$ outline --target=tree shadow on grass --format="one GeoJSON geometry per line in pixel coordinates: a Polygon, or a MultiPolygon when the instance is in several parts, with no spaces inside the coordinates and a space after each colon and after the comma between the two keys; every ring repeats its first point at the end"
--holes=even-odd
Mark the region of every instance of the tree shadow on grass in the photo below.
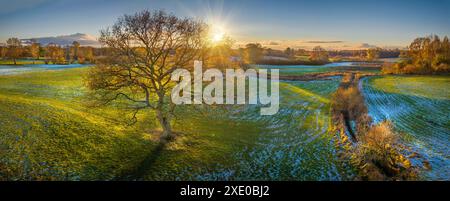
{"type": "Polygon", "coordinates": [[[131,180],[133,181],[138,180],[142,180],[142,179],[161,154],[164,149],[166,146],[167,142],[159,142],[157,146],[146,156],[142,162],[137,165],[133,170],[122,173],[121,175],[114,179],[115,180],[124,181],[131,180]]]}

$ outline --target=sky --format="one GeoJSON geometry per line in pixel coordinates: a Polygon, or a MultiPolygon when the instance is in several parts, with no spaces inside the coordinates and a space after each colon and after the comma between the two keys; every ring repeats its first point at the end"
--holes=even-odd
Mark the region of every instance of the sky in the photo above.
{"type": "Polygon", "coordinates": [[[433,34],[450,36],[450,0],[321,0],[210,0],[80,0],[0,0],[0,42],[4,42],[9,37],[27,38],[66,35],[77,33],[84,33],[97,37],[100,30],[113,25],[117,18],[126,14],[132,14],[144,9],[154,10],[161,9],[181,17],[189,17],[203,20],[215,26],[221,27],[226,34],[235,40],[238,45],[250,42],[258,42],[268,47],[279,49],[289,46],[295,48],[307,48],[320,45],[329,49],[348,49],[370,47],[406,47],[414,38],[433,34]]]}

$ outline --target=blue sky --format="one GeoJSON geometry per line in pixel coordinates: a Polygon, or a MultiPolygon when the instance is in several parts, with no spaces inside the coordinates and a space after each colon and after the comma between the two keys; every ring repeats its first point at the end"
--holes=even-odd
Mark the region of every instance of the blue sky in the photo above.
{"type": "Polygon", "coordinates": [[[319,44],[333,48],[355,47],[361,44],[383,46],[405,46],[416,37],[432,34],[446,35],[450,36],[450,0],[343,0],[339,1],[325,0],[229,0],[225,1],[177,0],[131,0],[127,1],[111,0],[0,0],[0,43],[13,36],[23,38],[65,35],[76,33],[86,33],[98,37],[99,30],[113,24],[117,18],[125,14],[130,14],[143,9],[162,9],[180,16],[199,18],[214,24],[224,27],[225,32],[240,43],[253,42],[260,42],[268,46],[283,46],[306,47],[319,44]]]}

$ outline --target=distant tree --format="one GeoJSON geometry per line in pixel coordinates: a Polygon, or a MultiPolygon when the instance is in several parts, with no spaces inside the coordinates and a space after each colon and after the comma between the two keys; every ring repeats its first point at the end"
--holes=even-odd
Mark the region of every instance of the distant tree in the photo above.
{"type": "Polygon", "coordinates": [[[284,51],[284,52],[287,57],[291,57],[295,56],[295,50],[290,48],[291,47],[287,47],[284,51]]]}
{"type": "Polygon", "coordinates": [[[72,47],[70,47],[69,55],[70,59],[68,59],[72,62],[73,62],[77,61],[78,63],[93,62],[94,58],[93,48],[91,47],[81,47],[79,42],[75,41],[72,43],[72,47]]]}
{"type": "Polygon", "coordinates": [[[441,46],[442,50],[442,54],[445,62],[449,64],[450,64],[450,42],[447,36],[446,35],[442,41],[442,45],[441,46]]]}
{"type": "Polygon", "coordinates": [[[262,58],[263,54],[263,49],[261,45],[262,44],[256,43],[248,43],[243,50],[243,54],[244,62],[250,64],[254,64],[258,62],[262,58]]]}
{"type": "Polygon", "coordinates": [[[143,11],[135,14],[122,17],[111,27],[101,31],[101,35],[99,41],[110,49],[110,53],[105,57],[97,61],[96,66],[92,68],[87,80],[88,88],[97,94],[101,103],[109,103],[116,100],[128,101],[133,112],[133,120],[136,121],[136,114],[144,109],[154,110],[162,128],[161,140],[165,141],[173,136],[171,122],[174,106],[167,98],[173,87],[170,83],[171,73],[180,68],[191,69],[195,60],[201,60],[203,49],[207,41],[207,26],[203,23],[189,19],[183,19],[163,11],[143,11]]]}
{"type": "Polygon", "coordinates": [[[411,59],[412,65],[416,67],[414,68],[424,72],[427,71],[433,71],[446,70],[440,68],[444,68],[450,64],[449,60],[447,60],[448,54],[445,49],[446,44],[448,44],[448,38],[442,42],[437,35],[431,36],[418,38],[413,41],[409,47],[408,55],[411,59]]]}
{"type": "Polygon", "coordinates": [[[367,52],[366,55],[366,59],[369,61],[373,61],[379,58],[380,57],[381,49],[382,48],[371,48],[366,51],[367,52]]]}
{"type": "Polygon", "coordinates": [[[79,51],[80,43],[76,41],[73,41],[72,46],[73,46],[72,59],[74,61],[78,61],[79,51]]]}
{"type": "Polygon", "coordinates": [[[295,54],[300,56],[307,55],[307,54],[305,49],[297,49],[297,50],[295,54]]]}
{"type": "Polygon", "coordinates": [[[400,50],[399,58],[408,58],[408,52],[404,50],[400,50]]]}
{"type": "Polygon", "coordinates": [[[419,74],[442,73],[446,73],[450,72],[450,43],[448,37],[446,36],[441,40],[437,35],[433,35],[426,37],[422,37],[416,38],[409,46],[405,56],[405,54],[402,55],[406,58],[403,62],[391,66],[387,66],[383,68],[383,72],[388,73],[408,73],[419,74]]]}
{"type": "Polygon", "coordinates": [[[49,44],[48,46],[47,44],[46,57],[54,64],[63,64],[67,61],[65,59],[64,51],[61,47],[55,44],[49,44]]]}
{"type": "Polygon", "coordinates": [[[236,55],[232,48],[234,42],[230,37],[226,36],[218,43],[215,43],[207,48],[204,48],[204,52],[202,54],[203,67],[205,67],[226,68],[239,67],[240,63],[240,60],[233,59],[233,56],[237,56],[236,55]]]}
{"type": "Polygon", "coordinates": [[[72,56],[72,47],[68,46],[67,45],[64,49],[64,53],[65,61],[66,59],[67,63],[71,64],[69,63],[73,63],[72,56]]]}
{"type": "Polygon", "coordinates": [[[328,53],[325,49],[320,46],[315,46],[317,47],[314,47],[311,53],[310,58],[311,61],[322,62],[328,62],[329,60],[328,53]]]}
{"type": "Polygon", "coordinates": [[[8,50],[6,54],[6,55],[8,58],[13,60],[15,65],[17,64],[16,61],[16,59],[20,57],[22,53],[22,49],[21,42],[18,38],[10,38],[7,40],[8,50]]]}
{"type": "Polygon", "coordinates": [[[0,46],[0,57],[1,59],[5,59],[6,58],[6,54],[8,50],[8,48],[6,47],[0,46]]]}
{"type": "Polygon", "coordinates": [[[93,51],[92,47],[82,47],[78,49],[78,62],[81,63],[89,62],[92,63],[94,59],[93,51]]]}
{"type": "Polygon", "coordinates": [[[29,50],[32,57],[38,60],[39,60],[40,56],[40,44],[35,42],[33,42],[29,47],[30,50],[29,50]]]}
{"type": "Polygon", "coordinates": [[[39,46],[39,56],[41,57],[45,57],[46,53],[46,48],[42,46],[39,46]]]}
{"type": "Polygon", "coordinates": [[[272,50],[274,49],[269,48],[265,49],[266,50],[262,53],[265,55],[268,55],[269,56],[273,55],[274,51],[272,50]]]}

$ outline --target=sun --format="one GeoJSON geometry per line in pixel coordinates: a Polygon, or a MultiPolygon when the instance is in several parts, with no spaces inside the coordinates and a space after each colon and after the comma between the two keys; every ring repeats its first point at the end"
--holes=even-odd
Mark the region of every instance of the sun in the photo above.
{"type": "Polygon", "coordinates": [[[217,43],[223,40],[224,36],[224,33],[222,32],[216,32],[218,33],[214,33],[212,37],[212,42],[217,43]]]}
{"type": "Polygon", "coordinates": [[[225,32],[223,27],[221,26],[216,25],[212,27],[211,34],[211,41],[214,43],[218,43],[222,41],[225,37],[225,32]]]}

